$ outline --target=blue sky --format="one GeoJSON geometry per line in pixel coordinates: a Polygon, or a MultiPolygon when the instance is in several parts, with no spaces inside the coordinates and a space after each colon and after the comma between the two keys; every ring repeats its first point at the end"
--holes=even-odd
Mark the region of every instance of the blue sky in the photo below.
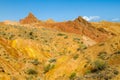
{"type": "Polygon", "coordinates": [[[50,18],[51,18],[57,21],[62,21],[74,19],[78,17],[78,16],[82,16],[89,21],[107,20],[112,21],[120,21],[120,0],[0,0],[0,21],[8,20],[12,20],[17,21],[22,18],[23,18],[28,15],[29,12],[32,12],[38,19],[42,20],[46,20],[50,18]]]}

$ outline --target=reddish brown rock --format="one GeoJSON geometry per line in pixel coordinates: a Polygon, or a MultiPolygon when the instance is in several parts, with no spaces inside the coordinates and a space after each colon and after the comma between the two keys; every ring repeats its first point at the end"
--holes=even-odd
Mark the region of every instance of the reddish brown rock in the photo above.
{"type": "Polygon", "coordinates": [[[65,32],[78,34],[87,36],[96,41],[97,42],[99,42],[104,41],[110,37],[110,35],[106,32],[104,33],[98,30],[93,26],[90,24],[92,23],[90,23],[82,18],[83,17],[79,17],[77,18],[73,21],[62,22],[50,23],[44,22],[43,24],[43,22],[36,24],[37,27],[42,26],[54,29],[61,31],[64,31],[65,32]]]}
{"type": "Polygon", "coordinates": [[[29,15],[23,19],[20,20],[21,25],[22,24],[26,24],[35,23],[39,21],[32,13],[29,13],[29,15]]]}
{"type": "Polygon", "coordinates": [[[33,17],[35,16],[31,13],[24,19],[20,20],[20,23],[24,24],[28,24],[35,23],[37,24],[34,24],[34,26],[39,27],[41,26],[54,29],[57,30],[65,32],[78,34],[87,36],[92,39],[96,41],[97,42],[99,42],[104,41],[110,37],[112,36],[107,33],[109,32],[102,33],[104,32],[99,31],[98,29],[91,25],[91,23],[90,23],[82,18],[82,17],[79,16],[79,17],[72,21],[60,22],[53,22],[51,23],[46,21],[46,22],[39,21],[36,17],[33,17]],[[36,23],[37,22],[39,23],[36,23]]]}

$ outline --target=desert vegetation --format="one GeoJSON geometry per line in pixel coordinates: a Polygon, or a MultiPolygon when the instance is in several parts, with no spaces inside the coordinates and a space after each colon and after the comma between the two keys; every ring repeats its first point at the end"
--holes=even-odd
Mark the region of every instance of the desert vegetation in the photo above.
{"type": "Polygon", "coordinates": [[[19,23],[20,24],[9,24],[2,22],[0,24],[0,80],[119,80],[120,78],[120,34],[119,36],[120,30],[120,24],[118,23],[108,22],[104,21],[100,22],[88,22],[81,18],[83,17],[79,17],[72,21],[60,22],[50,21],[44,21],[38,20],[31,12],[25,19],[21,19],[19,23]]]}

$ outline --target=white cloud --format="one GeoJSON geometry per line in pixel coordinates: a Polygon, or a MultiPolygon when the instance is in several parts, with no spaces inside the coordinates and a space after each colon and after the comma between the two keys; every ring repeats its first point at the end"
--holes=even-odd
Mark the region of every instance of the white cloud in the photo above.
{"type": "Polygon", "coordinates": [[[90,17],[86,16],[83,16],[83,20],[84,19],[88,21],[96,21],[100,19],[100,16],[88,16],[90,17]]]}
{"type": "Polygon", "coordinates": [[[113,18],[112,21],[120,21],[120,18],[113,18]]]}

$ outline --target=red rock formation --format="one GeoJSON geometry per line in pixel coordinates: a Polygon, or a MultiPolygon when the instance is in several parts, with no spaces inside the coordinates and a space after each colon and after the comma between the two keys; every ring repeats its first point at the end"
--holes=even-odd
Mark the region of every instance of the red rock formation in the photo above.
{"type": "Polygon", "coordinates": [[[28,13],[30,14],[25,18],[20,20],[21,25],[22,24],[26,24],[35,23],[39,21],[32,13],[28,13]]]}
{"type": "MultiPolygon", "coordinates": [[[[45,27],[55,29],[60,31],[64,31],[65,32],[78,34],[87,36],[96,41],[97,42],[99,42],[104,41],[110,37],[110,35],[106,32],[104,33],[98,30],[93,26],[92,27],[91,23],[88,22],[81,17],[76,18],[74,21],[60,22],[51,23],[47,22],[39,22],[34,25],[37,27],[44,26],[45,27]]],[[[38,21],[36,17],[34,17],[30,12],[29,16],[22,20],[20,22],[24,24],[25,22],[25,24],[29,24],[34,23],[38,21]]]]}
{"type": "Polygon", "coordinates": [[[69,33],[73,33],[83,35],[85,35],[98,42],[104,41],[111,36],[107,33],[108,32],[104,33],[98,30],[93,26],[92,27],[91,23],[88,22],[81,17],[76,18],[74,21],[61,22],[51,23],[49,23],[45,22],[47,23],[43,22],[45,23],[40,23],[36,24],[37,28],[38,26],[42,26],[54,29],[61,31],[68,32],[69,33]]]}

